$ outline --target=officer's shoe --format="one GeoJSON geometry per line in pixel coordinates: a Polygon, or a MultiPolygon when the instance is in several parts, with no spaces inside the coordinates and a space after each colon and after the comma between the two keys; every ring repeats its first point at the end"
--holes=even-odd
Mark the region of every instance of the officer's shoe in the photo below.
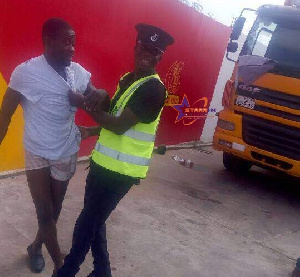
{"type": "Polygon", "coordinates": [[[292,274],[292,277],[300,277],[300,258],[298,258],[296,262],[296,266],[292,274]]]}
{"type": "Polygon", "coordinates": [[[300,277],[300,270],[296,268],[295,268],[292,274],[292,277],[300,277]]]}

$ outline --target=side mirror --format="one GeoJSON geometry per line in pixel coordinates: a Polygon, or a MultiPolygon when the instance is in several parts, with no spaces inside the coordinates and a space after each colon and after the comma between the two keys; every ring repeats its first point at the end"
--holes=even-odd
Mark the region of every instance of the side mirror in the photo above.
{"type": "Polygon", "coordinates": [[[232,40],[238,40],[242,32],[246,19],[245,17],[239,17],[235,22],[233,28],[230,38],[232,40]]]}
{"type": "Polygon", "coordinates": [[[231,42],[233,41],[229,42],[227,48],[227,52],[234,53],[236,53],[238,49],[238,45],[239,46],[237,42],[231,42]]]}

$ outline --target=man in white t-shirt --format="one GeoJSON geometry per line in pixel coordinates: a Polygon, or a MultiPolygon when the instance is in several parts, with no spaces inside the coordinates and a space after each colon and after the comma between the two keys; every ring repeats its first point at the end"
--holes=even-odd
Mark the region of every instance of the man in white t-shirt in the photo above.
{"type": "Polygon", "coordinates": [[[75,33],[73,28],[64,20],[57,18],[53,18],[46,21],[43,26],[42,35],[44,47],[44,55],[28,60],[17,67],[12,74],[9,85],[4,97],[0,112],[0,145],[5,137],[11,118],[19,104],[21,104],[25,121],[24,134],[25,162],[27,179],[37,215],[39,228],[35,240],[27,249],[30,260],[30,266],[33,272],[41,272],[45,265],[41,250],[44,243],[54,263],[54,271],[62,266],[63,262],[57,238],[56,223],[58,219],[69,181],[75,172],[77,155],[81,138],[80,131],[74,122],[76,110],[75,106],[79,106],[83,103],[85,95],[96,91],[103,94],[108,102],[109,99],[105,91],[95,89],[90,80],[91,74],[78,64],[70,61],[74,55],[75,33]],[[69,93],[76,90],[76,94],[69,93]]]}

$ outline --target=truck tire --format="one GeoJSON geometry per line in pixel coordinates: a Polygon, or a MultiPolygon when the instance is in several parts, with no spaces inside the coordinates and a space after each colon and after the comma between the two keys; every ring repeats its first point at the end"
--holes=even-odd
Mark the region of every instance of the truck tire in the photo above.
{"type": "Polygon", "coordinates": [[[248,172],[252,166],[252,163],[248,161],[233,155],[225,152],[223,152],[223,164],[225,168],[229,171],[240,175],[244,174],[248,172]]]}

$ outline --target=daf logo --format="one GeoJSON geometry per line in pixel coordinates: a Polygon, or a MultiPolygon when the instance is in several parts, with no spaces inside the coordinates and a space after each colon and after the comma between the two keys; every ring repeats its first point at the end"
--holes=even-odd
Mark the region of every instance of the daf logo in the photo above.
{"type": "Polygon", "coordinates": [[[254,87],[242,85],[239,85],[239,89],[246,91],[251,92],[257,93],[261,91],[261,89],[254,87]]]}
{"type": "Polygon", "coordinates": [[[158,40],[159,36],[156,32],[154,35],[150,37],[150,38],[152,42],[156,42],[158,40]]]}

